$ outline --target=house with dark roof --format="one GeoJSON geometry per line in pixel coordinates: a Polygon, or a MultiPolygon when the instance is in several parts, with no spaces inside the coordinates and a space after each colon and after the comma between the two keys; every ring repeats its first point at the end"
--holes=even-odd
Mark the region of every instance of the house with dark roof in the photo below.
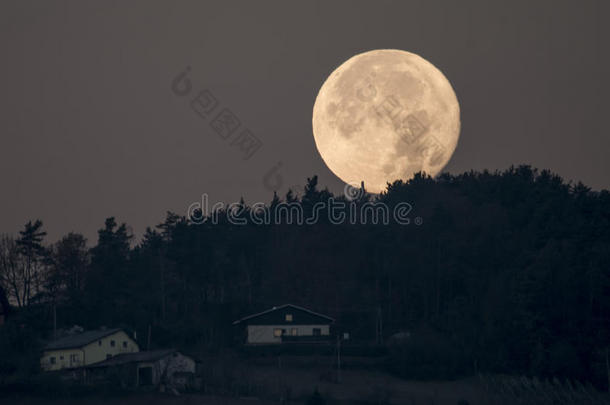
{"type": "Polygon", "coordinates": [[[118,376],[120,382],[125,388],[132,387],[154,387],[163,384],[166,388],[185,389],[193,386],[196,367],[196,363],[194,359],[174,349],[160,350],[121,354],[101,362],[85,366],[88,383],[96,383],[112,381],[118,376]]]}
{"type": "Polygon", "coordinates": [[[233,325],[241,327],[244,342],[249,345],[266,344],[307,343],[316,343],[328,341],[330,337],[330,325],[334,323],[334,318],[291,304],[286,304],[265,311],[247,316],[235,321],[233,325]]]}
{"type": "Polygon", "coordinates": [[[117,329],[101,329],[72,334],[51,342],[44,347],[42,356],[40,361],[42,369],[46,371],[51,371],[82,367],[106,360],[120,354],[139,352],[139,347],[136,341],[129,336],[125,330],[116,328],[117,329]]]}

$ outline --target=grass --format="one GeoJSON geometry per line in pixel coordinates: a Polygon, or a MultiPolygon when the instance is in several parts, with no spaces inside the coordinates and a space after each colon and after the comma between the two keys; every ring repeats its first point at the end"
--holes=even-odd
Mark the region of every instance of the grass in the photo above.
{"type": "Polygon", "coordinates": [[[314,391],[318,390],[330,405],[358,404],[363,405],[485,405],[489,404],[506,405],[599,405],[610,404],[610,398],[607,393],[600,393],[591,386],[576,381],[542,380],[532,378],[495,375],[484,375],[449,381],[421,381],[405,380],[385,372],[369,359],[345,358],[346,368],[338,375],[334,367],[334,358],[327,356],[295,356],[269,357],[245,360],[238,356],[225,355],[204,359],[201,366],[202,378],[201,392],[175,396],[152,393],[134,393],[104,398],[97,396],[51,400],[40,397],[13,397],[0,399],[2,405],[100,405],[104,404],[119,405],[260,405],[284,403],[305,404],[314,391]]]}

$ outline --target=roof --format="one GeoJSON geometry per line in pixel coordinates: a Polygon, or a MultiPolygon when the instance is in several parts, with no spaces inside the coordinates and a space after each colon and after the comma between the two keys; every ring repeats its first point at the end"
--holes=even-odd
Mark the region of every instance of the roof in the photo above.
{"type": "Polygon", "coordinates": [[[115,328],[113,329],[104,329],[89,331],[65,337],[49,343],[43,350],[53,350],[73,348],[79,348],[95,341],[123,330],[120,328],[115,328]]]}
{"type": "Polygon", "coordinates": [[[302,307],[291,304],[285,304],[278,307],[274,307],[270,309],[254,314],[247,316],[233,322],[233,325],[235,325],[248,320],[259,317],[272,312],[283,309],[288,307],[303,311],[312,315],[323,318],[331,322],[336,321],[330,317],[307,309],[302,307]]]}
{"type": "Polygon", "coordinates": [[[116,366],[125,364],[134,363],[156,361],[177,352],[177,349],[162,349],[164,350],[146,351],[132,353],[120,354],[106,360],[87,366],[92,368],[116,366]]]}

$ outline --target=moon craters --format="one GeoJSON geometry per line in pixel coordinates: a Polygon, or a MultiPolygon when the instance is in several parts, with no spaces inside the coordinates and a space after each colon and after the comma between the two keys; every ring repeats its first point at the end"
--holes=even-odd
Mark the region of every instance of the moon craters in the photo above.
{"type": "Polygon", "coordinates": [[[329,77],[320,90],[314,106],[312,123],[316,145],[324,161],[335,174],[348,183],[363,181],[370,192],[381,192],[387,183],[399,179],[407,180],[416,172],[423,171],[431,175],[439,173],[449,160],[457,144],[460,129],[459,106],[451,85],[441,72],[426,60],[412,53],[396,50],[376,50],[354,56],[337,68],[329,77]]]}

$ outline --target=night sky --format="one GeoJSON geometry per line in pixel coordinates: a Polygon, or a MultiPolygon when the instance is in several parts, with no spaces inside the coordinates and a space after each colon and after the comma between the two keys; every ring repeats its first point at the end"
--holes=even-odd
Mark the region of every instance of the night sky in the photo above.
{"type": "Polygon", "coordinates": [[[311,115],[315,97],[323,81],[340,64],[357,53],[380,48],[395,48],[417,53],[437,66],[452,83],[461,106],[462,130],[457,149],[445,170],[455,174],[470,170],[503,169],[522,163],[553,170],[567,180],[581,181],[595,189],[610,187],[610,139],[607,135],[609,79],[609,3],[604,1],[486,1],[267,1],[165,2],[141,1],[18,1],[0,2],[0,186],[0,232],[16,233],[28,219],[42,218],[51,242],[70,231],[82,232],[93,242],[106,217],[112,216],[131,225],[136,236],[164,219],[166,209],[185,215],[187,207],[207,193],[211,201],[237,201],[242,195],[248,203],[270,200],[274,186],[283,194],[291,186],[302,187],[307,176],[319,174],[321,184],[340,194],[344,184],[330,172],[318,154],[311,131],[311,115]],[[203,118],[191,109],[190,100],[205,89],[217,100],[219,110],[227,107],[262,145],[249,159],[230,139],[224,140],[211,126],[212,117],[203,118]],[[190,65],[191,93],[183,97],[172,92],[172,80],[190,65]],[[281,161],[277,177],[264,177],[281,161]]]}

